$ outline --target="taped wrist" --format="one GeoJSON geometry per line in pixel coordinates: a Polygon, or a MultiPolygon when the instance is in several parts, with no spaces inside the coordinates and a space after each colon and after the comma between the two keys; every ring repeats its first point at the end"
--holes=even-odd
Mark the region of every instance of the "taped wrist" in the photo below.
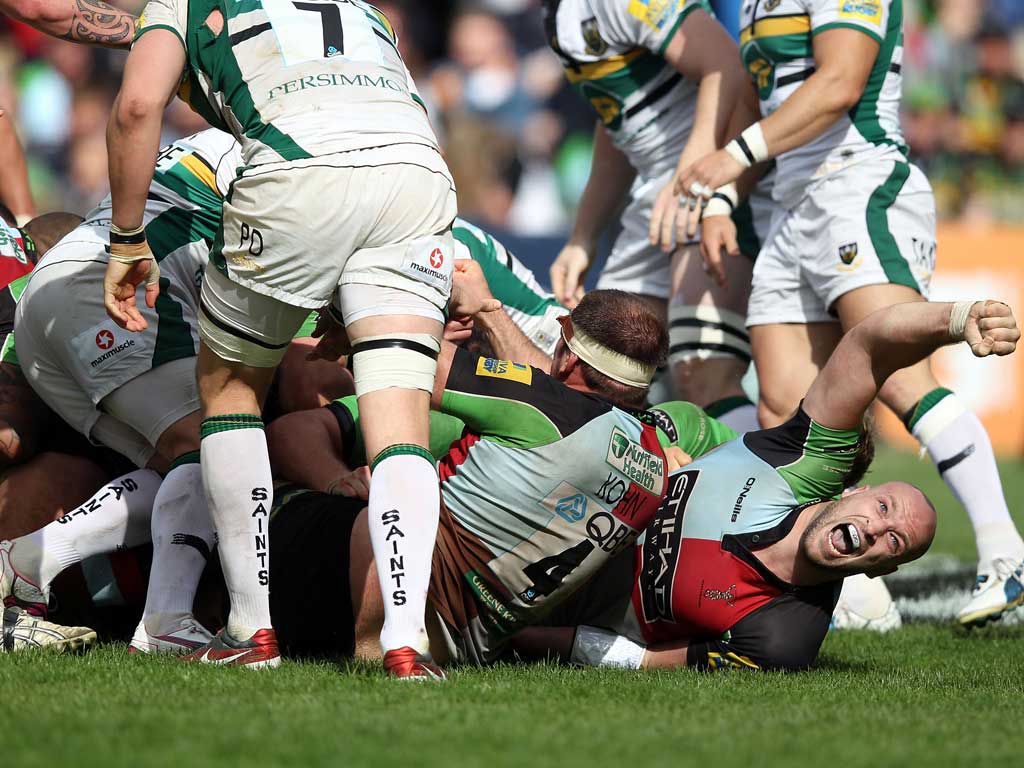
{"type": "Polygon", "coordinates": [[[418,333],[393,333],[385,335],[366,337],[353,340],[350,361],[354,376],[357,398],[374,391],[395,387],[405,389],[418,389],[433,392],[440,342],[430,334],[418,333]]]}
{"type": "Polygon", "coordinates": [[[715,190],[710,199],[704,208],[703,217],[722,215],[730,216],[735,209],[738,202],[738,193],[735,183],[730,183],[715,190]]]}
{"type": "Polygon", "coordinates": [[[954,304],[950,314],[948,330],[950,338],[956,341],[961,341],[965,339],[965,330],[971,309],[975,303],[974,301],[961,301],[954,304]]]}
{"type": "Polygon", "coordinates": [[[741,135],[727,144],[725,150],[741,165],[745,168],[768,159],[769,155],[768,149],[760,123],[756,122],[743,131],[741,135]]]}
{"type": "Polygon", "coordinates": [[[570,659],[572,663],[584,666],[640,669],[646,651],[645,647],[613,632],[590,626],[582,625],[577,629],[573,643],[570,659]]]}

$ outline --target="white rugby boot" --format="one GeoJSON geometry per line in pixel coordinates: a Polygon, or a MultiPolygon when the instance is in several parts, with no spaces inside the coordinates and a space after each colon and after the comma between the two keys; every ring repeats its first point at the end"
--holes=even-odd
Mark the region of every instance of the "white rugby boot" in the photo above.
{"type": "Polygon", "coordinates": [[[882,633],[899,629],[902,625],[901,615],[886,586],[881,578],[870,578],[863,574],[859,574],[845,578],[839,600],[833,614],[831,628],[838,630],[855,629],[865,629],[882,633]]]}
{"type": "Polygon", "coordinates": [[[7,652],[16,652],[38,648],[43,648],[58,652],[86,650],[97,641],[97,633],[89,628],[81,627],[69,627],[56,624],[34,615],[19,606],[4,608],[2,626],[2,651],[7,652]]]}
{"type": "Polygon", "coordinates": [[[5,606],[21,605],[29,610],[32,614],[45,617],[47,613],[48,593],[16,571],[12,563],[11,551],[16,542],[9,540],[0,541],[0,598],[5,606]]]}
{"type": "Polygon", "coordinates": [[[961,625],[967,627],[983,626],[986,622],[999,620],[1004,613],[1024,603],[1024,561],[1006,557],[996,557],[986,563],[979,564],[977,579],[970,600],[958,613],[958,620],[961,625]]]}
{"type": "Polygon", "coordinates": [[[184,615],[164,623],[159,630],[151,632],[146,629],[146,618],[140,621],[129,647],[129,653],[163,653],[180,655],[190,653],[210,643],[214,636],[191,615],[184,615]]]}

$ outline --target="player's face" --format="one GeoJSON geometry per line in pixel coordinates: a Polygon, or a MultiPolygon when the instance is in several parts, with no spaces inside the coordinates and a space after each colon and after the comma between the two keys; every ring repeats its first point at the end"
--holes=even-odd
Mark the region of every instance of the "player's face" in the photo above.
{"type": "Polygon", "coordinates": [[[801,548],[806,558],[818,567],[846,574],[859,573],[879,575],[893,571],[900,564],[917,558],[928,548],[934,535],[936,521],[934,510],[921,491],[908,483],[896,482],[862,489],[821,508],[802,536],[801,548]]]}

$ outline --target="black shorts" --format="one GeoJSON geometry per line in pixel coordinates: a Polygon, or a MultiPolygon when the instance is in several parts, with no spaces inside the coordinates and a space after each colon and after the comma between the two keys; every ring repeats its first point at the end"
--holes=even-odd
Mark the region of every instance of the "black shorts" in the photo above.
{"type": "Polygon", "coordinates": [[[354,654],[355,626],[350,588],[350,541],[357,514],[366,506],[362,500],[287,487],[275,489],[275,506],[270,525],[270,605],[272,621],[282,653],[289,657],[316,658],[335,658],[354,654]]]}

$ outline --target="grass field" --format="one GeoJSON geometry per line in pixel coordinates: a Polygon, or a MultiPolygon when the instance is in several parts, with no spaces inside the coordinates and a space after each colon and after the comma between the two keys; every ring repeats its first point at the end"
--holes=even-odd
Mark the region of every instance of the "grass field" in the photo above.
{"type": "MultiPolygon", "coordinates": [[[[991,627],[966,633],[944,624],[914,623],[887,637],[857,632],[829,634],[817,671],[796,675],[679,672],[650,674],[534,666],[455,671],[445,686],[409,686],[385,680],[376,667],[288,663],[272,674],[184,665],[173,660],[129,657],[122,646],[101,648],[84,657],[0,656],[0,687],[7,701],[1,766],[239,766],[243,765],[422,766],[689,766],[904,766],[986,765],[1019,760],[1019,723],[1024,715],[1024,626],[991,627]]],[[[899,477],[920,483],[932,495],[940,511],[940,527],[931,561],[974,558],[967,518],[943,490],[930,465],[907,455],[883,452],[870,482],[899,477]]],[[[1010,507],[1024,507],[1024,463],[1002,465],[1010,507]]]]}

